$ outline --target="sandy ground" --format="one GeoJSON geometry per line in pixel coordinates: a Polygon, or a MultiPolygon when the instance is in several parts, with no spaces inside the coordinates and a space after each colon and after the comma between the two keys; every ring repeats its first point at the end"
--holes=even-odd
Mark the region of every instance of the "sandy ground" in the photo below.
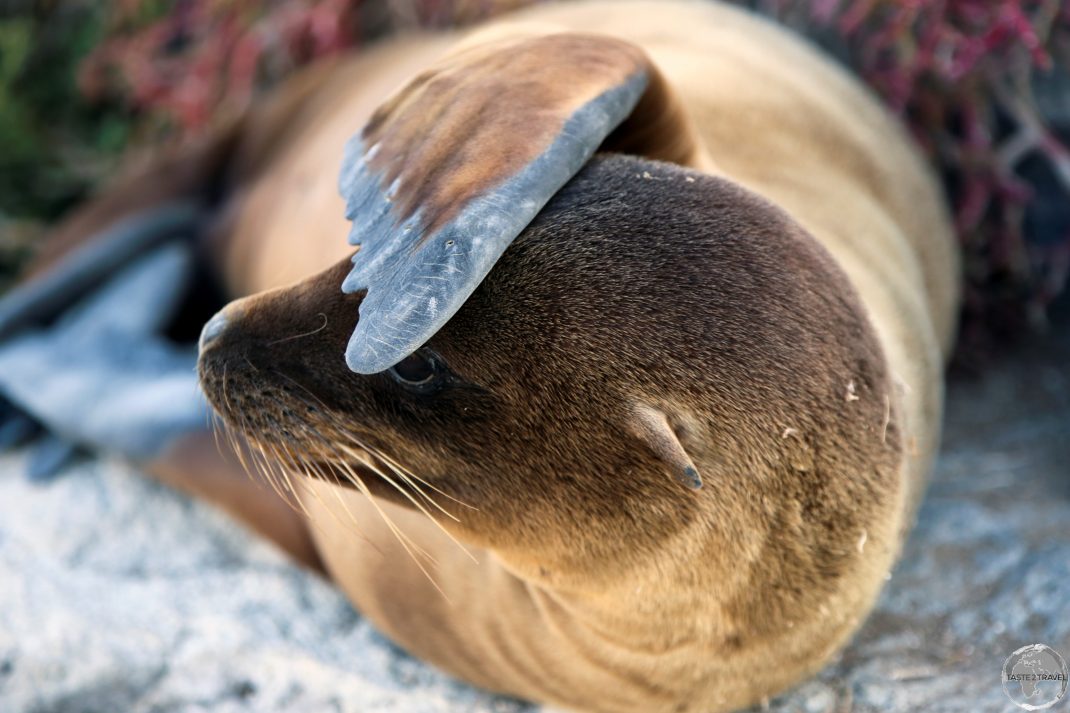
{"type": "MultiPolygon", "coordinates": [[[[217,513],[144,480],[120,464],[95,460],[78,467],[52,483],[32,484],[23,477],[23,454],[0,456],[0,711],[51,713],[201,711],[506,712],[538,709],[477,692],[410,658],[375,632],[331,587],[292,566],[217,513]]],[[[1000,674],[1004,659],[1023,644],[1046,643],[1070,659],[1070,320],[1064,319],[1052,338],[1018,350],[980,379],[954,379],[950,387],[945,445],[915,531],[874,615],[840,658],[817,677],[767,705],[771,711],[949,711],[969,713],[1016,710],[1003,693],[1000,674]]],[[[1068,699],[1052,710],[1070,710],[1068,699]]]]}

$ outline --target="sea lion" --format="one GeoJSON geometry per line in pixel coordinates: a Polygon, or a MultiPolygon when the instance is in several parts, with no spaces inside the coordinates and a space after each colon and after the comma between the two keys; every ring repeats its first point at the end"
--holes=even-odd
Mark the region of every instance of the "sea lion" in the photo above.
{"type": "MultiPolygon", "coordinates": [[[[939,189],[901,129],[862,88],[800,40],[745,12],[716,4],[583,2],[535,7],[468,35],[399,40],[354,60],[317,69],[197,157],[203,167],[164,193],[184,195],[219,173],[219,152],[230,162],[203,245],[234,301],[203,328],[199,368],[205,395],[224,419],[264,454],[309,520],[307,528],[237,485],[236,468],[214,461],[203,433],[177,439],[146,464],[159,477],[225,505],[311,566],[322,568],[378,627],[413,653],[483,688],[583,711],[724,711],[757,703],[820,668],[862,622],[888,574],[916,508],[939,434],[941,370],[951,344],[958,297],[957,260],[939,189]],[[591,147],[633,153],[594,157],[563,185],[526,184],[549,200],[501,252],[443,323],[420,316],[420,343],[391,341],[385,367],[367,375],[357,367],[379,363],[352,346],[377,282],[343,293],[354,266],[341,236],[349,232],[334,178],[344,142],[364,123],[383,151],[365,160],[392,203],[381,210],[421,216],[417,232],[429,246],[442,227],[545,156],[576,113],[637,74],[646,81],[620,126],[591,147]],[[519,46],[546,60],[510,65],[519,46]]],[[[83,226],[155,201],[117,192],[103,198],[83,226]]]]}

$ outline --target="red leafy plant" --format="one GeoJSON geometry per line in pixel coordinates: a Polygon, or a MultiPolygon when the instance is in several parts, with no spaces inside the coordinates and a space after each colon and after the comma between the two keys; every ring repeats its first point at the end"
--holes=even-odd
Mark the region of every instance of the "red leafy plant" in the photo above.
{"type": "MultiPolygon", "coordinates": [[[[967,293],[963,334],[966,353],[976,353],[995,336],[1042,324],[1049,304],[1065,289],[1070,261],[1070,152],[1059,135],[1070,127],[1070,2],[1054,0],[736,0],[816,38],[856,71],[908,125],[944,179],[966,258],[967,293]]],[[[146,0],[124,0],[114,6],[110,36],[83,63],[79,84],[86,96],[116,99],[186,136],[204,129],[215,115],[242,109],[259,89],[268,87],[300,65],[357,46],[374,36],[397,29],[468,24],[531,0],[408,0],[380,3],[358,0],[181,0],[144,22],[146,0]]]]}
{"type": "Polygon", "coordinates": [[[996,337],[1019,332],[1024,325],[1043,326],[1048,306],[1065,290],[1070,259],[1070,153],[1062,137],[1070,127],[1070,4],[1061,0],[769,0],[762,10],[825,39],[907,123],[944,178],[965,257],[966,299],[963,326],[964,351],[975,353],[996,337]]]}

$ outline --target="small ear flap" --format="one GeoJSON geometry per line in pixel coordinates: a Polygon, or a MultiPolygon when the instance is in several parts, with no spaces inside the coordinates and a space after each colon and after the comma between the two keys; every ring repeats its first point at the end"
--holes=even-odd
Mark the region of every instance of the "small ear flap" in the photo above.
{"type": "Polygon", "coordinates": [[[460,308],[516,236],[601,145],[667,160],[692,161],[702,153],[678,103],[643,51],[635,45],[606,36],[562,33],[499,41],[470,48],[417,77],[377,111],[359,135],[348,143],[339,183],[353,227],[349,242],[361,245],[342,290],[349,293],[367,290],[358,324],[345,352],[348,366],[358,374],[385,370],[420,347],[460,308]]]}
{"type": "Polygon", "coordinates": [[[684,449],[664,412],[646,404],[638,403],[633,406],[633,415],[630,424],[633,434],[640,438],[668,468],[675,482],[692,490],[699,490],[703,484],[698,471],[693,462],[684,449]]]}

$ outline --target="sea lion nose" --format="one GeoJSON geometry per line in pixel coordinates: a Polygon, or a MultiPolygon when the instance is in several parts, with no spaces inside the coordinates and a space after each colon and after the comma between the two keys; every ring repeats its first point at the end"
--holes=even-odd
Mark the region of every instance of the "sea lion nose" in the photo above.
{"type": "Polygon", "coordinates": [[[216,313],[203,327],[199,340],[199,350],[203,353],[205,349],[225,331],[228,324],[228,320],[224,309],[216,313]]]}

